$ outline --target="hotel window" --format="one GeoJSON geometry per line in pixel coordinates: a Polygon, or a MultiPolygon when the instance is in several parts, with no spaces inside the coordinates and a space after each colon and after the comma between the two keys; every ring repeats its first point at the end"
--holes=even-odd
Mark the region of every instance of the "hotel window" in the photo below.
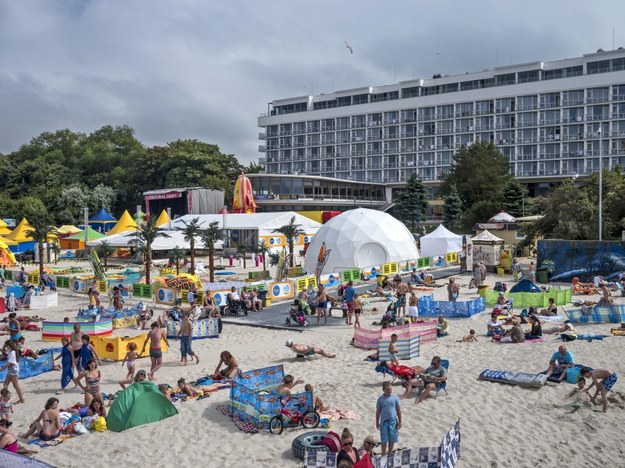
{"type": "MultiPolygon", "coordinates": [[[[337,98],[336,103],[336,104],[338,107],[349,106],[351,105],[351,96],[344,96],[346,97],[341,97],[337,98]]],[[[336,106],[331,106],[334,107],[336,106]]]]}
{"type": "Polygon", "coordinates": [[[403,88],[402,91],[402,96],[403,98],[407,98],[418,97],[419,95],[419,87],[410,87],[408,88],[403,88]]]}
{"type": "MultiPolygon", "coordinates": [[[[547,80],[563,78],[564,76],[564,69],[556,69],[554,70],[543,70],[543,80],[547,80]]],[[[521,82],[520,79],[519,82],[521,82]]]]}
{"type": "Polygon", "coordinates": [[[494,85],[496,86],[511,85],[515,84],[515,73],[508,73],[510,74],[499,75],[495,76],[494,81],[494,85]]]}
{"type": "Polygon", "coordinates": [[[361,94],[359,95],[354,95],[352,98],[352,104],[354,105],[365,104],[369,102],[369,95],[367,94],[361,94]]]}
{"type": "Polygon", "coordinates": [[[604,73],[610,71],[610,60],[601,60],[603,61],[587,62],[587,74],[591,74],[604,73]]]}

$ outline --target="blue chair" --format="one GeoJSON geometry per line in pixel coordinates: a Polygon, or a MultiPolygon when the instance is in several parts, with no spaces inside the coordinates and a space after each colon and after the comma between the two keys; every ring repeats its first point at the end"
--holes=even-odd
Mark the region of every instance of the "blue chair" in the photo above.
{"type": "MultiPolygon", "coordinates": [[[[435,400],[442,389],[448,396],[448,393],[446,389],[447,383],[447,381],[442,381],[444,382],[440,382],[436,383],[435,388],[435,400]]],[[[447,371],[449,368],[449,360],[443,359],[441,359],[441,366],[445,368],[447,371]]]]}

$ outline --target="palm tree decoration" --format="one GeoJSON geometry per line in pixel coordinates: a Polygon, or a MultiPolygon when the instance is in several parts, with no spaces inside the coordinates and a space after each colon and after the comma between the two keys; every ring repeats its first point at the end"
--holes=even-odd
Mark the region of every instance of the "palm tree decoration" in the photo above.
{"type": "Polygon", "coordinates": [[[59,233],[55,227],[51,225],[44,219],[35,219],[25,233],[27,237],[28,237],[38,244],[39,264],[39,276],[42,277],[44,272],[44,244],[50,241],[54,238],[58,239],[59,233]]]}
{"type": "Polygon", "coordinates": [[[268,253],[270,253],[270,249],[268,245],[266,243],[264,239],[259,242],[259,243],[256,249],[256,253],[262,257],[263,267],[263,272],[267,271],[266,266],[266,258],[268,253]]]}
{"type": "Polygon", "coordinates": [[[238,252],[242,254],[243,260],[243,266],[245,270],[247,268],[246,263],[246,255],[251,249],[252,251],[252,247],[250,244],[243,242],[245,243],[240,243],[237,248],[238,252]]]}
{"type": "Polygon", "coordinates": [[[58,260],[61,250],[60,246],[58,242],[52,242],[54,243],[50,244],[50,251],[54,253],[55,257],[54,256],[54,260],[55,266],[58,262],[58,260]]]}
{"type": "Polygon", "coordinates": [[[191,263],[190,268],[190,274],[195,274],[195,243],[196,237],[200,237],[202,229],[201,229],[199,221],[199,218],[194,218],[188,223],[182,220],[183,227],[176,227],[176,230],[182,232],[184,235],[184,240],[190,244],[190,259],[191,263]]]}
{"type": "Polygon", "coordinates": [[[301,225],[295,223],[295,216],[293,216],[288,224],[281,227],[273,230],[273,233],[278,233],[283,235],[286,239],[288,245],[289,251],[289,266],[292,267],[294,266],[294,242],[296,237],[305,234],[305,231],[301,229],[301,225]]]}
{"type": "Polygon", "coordinates": [[[214,273],[215,267],[214,263],[215,245],[218,241],[223,239],[224,235],[223,230],[219,228],[219,221],[214,221],[210,223],[208,228],[201,231],[201,238],[204,245],[208,250],[209,256],[209,278],[211,283],[214,282],[214,273]]]}
{"type": "Polygon", "coordinates": [[[108,257],[114,253],[117,249],[109,244],[105,239],[96,249],[97,255],[103,258],[103,265],[105,271],[108,267],[108,257]]]}
{"type": "Polygon", "coordinates": [[[138,227],[132,234],[131,244],[144,255],[144,260],[146,272],[146,284],[150,284],[150,277],[152,250],[151,245],[159,237],[169,238],[171,236],[159,228],[156,224],[157,218],[153,216],[148,222],[138,227]]]}
{"type": "Polygon", "coordinates": [[[168,258],[170,262],[174,263],[176,268],[176,275],[179,275],[180,269],[180,261],[186,259],[186,254],[185,250],[177,246],[170,250],[168,258]]]}

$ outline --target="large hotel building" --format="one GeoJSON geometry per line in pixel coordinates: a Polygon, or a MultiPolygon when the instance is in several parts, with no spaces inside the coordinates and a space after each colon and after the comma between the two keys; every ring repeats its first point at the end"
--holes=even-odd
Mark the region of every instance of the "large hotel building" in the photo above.
{"type": "MultiPolygon", "coordinates": [[[[454,152],[462,146],[485,140],[494,143],[509,160],[510,173],[529,187],[531,196],[543,193],[553,184],[565,178],[597,171],[601,160],[605,168],[625,167],[625,49],[600,51],[577,58],[546,62],[541,61],[500,67],[475,73],[412,80],[384,86],[356,88],[332,93],[275,100],[268,104],[268,113],[259,117],[262,162],[266,168],[266,177],[302,174],[399,188],[415,172],[430,190],[430,198],[436,199],[436,188],[442,177],[449,172],[454,152]]],[[[435,206],[431,218],[440,214],[435,206]]],[[[302,189],[302,199],[316,194],[305,194],[302,189]]],[[[264,193],[271,198],[280,194],[264,193]]]]}

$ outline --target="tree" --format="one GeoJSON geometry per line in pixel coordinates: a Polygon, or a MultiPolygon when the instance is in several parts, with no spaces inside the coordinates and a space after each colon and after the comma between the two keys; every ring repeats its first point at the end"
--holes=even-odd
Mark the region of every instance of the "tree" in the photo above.
{"type": "Polygon", "coordinates": [[[211,283],[215,282],[214,281],[214,273],[215,267],[214,263],[215,245],[218,241],[223,239],[224,235],[223,230],[219,228],[219,221],[214,221],[210,223],[208,228],[202,230],[201,234],[201,238],[204,245],[209,251],[209,278],[211,283]]]}
{"type": "Polygon", "coordinates": [[[444,224],[451,230],[459,228],[461,219],[463,215],[463,204],[459,194],[455,185],[452,185],[449,195],[444,200],[444,224]]]}
{"type": "Polygon", "coordinates": [[[195,274],[195,244],[196,238],[200,236],[202,231],[201,226],[200,228],[199,218],[194,218],[188,223],[182,220],[183,227],[176,227],[176,230],[182,232],[184,236],[184,241],[189,242],[190,248],[190,259],[191,263],[190,268],[190,272],[192,275],[195,274]]]}
{"type": "Polygon", "coordinates": [[[264,239],[259,242],[259,243],[256,249],[256,253],[262,257],[263,267],[263,271],[267,271],[266,266],[266,259],[267,255],[270,251],[269,247],[266,243],[264,239]]]}
{"type": "Polygon", "coordinates": [[[251,249],[252,251],[252,247],[250,244],[243,242],[244,243],[240,243],[237,247],[238,252],[242,254],[243,262],[243,266],[245,270],[246,268],[246,255],[251,249]]]}
{"type": "Polygon", "coordinates": [[[413,173],[408,180],[405,187],[398,193],[394,210],[398,218],[405,224],[411,226],[412,231],[416,230],[416,225],[421,221],[425,220],[425,213],[427,205],[427,190],[415,173],[413,173]]]}
{"type": "Polygon", "coordinates": [[[100,243],[96,249],[98,256],[103,259],[103,265],[105,271],[108,267],[108,257],[114,253],[117,249],[109,244],[108,241],[105,240],[100,243]]]}
{"type": "Polygon", "coordinates": [[[39,276],[42,277],[44,273],[44,244],[48,242],[53,238],[58,238],[59,233],[55,227],[49,224],[49,220],[45,218],[34,218],[30,223],[31,226],[25,232],[27,237],[30,237],[34,242],[38,244],[39,264],[39,276]]]}
{"type": "Polygon", "coordinates": [[[146,273],[146,284],[150,285],[151,257],[152,251],[151,246],[154,241],[160,237],[168,238],[171,236],[160,229],[156,224],[157,217],[152,217],[148,222],[138,227],[138,229],[132,233],[131,244],[135,246],[139,251],[143,253],[146,273]]]}
{"type": "Polygon", "coordinates": [[[55,255],[54,260],[55,266],[58,262],[58,258],[60,254],[61,251],[60,246],[58,242],[54,242],[50,244],[50,249],[54,254],[55,255]]]}
{"type": "Polygon", "coordinates": [[[453,158],[454,162],[449,173],[442,182],[440,191],[441,195],[446,196],[450,194],[452,185],[456,186],[458,192],[466,207],[470,208],[475,202],[489,200],[502,203],[503,195],[503,190],[511,177],[509,173],[509,160],[490,142],[478,142],[469,147],[463,146],[457,151],[453,158]]]}
{"type": "Polygon", "coordinates": [[[186,259],[186,254],[185,250],[177,246],[175,246],[169,253],[168,257],[169,261],[175,264],[176,270],[176,275],[179,275],[180,269],[180,261],[186,259]]]}
{"type": "Polygon", "coordinates": [[[305,231],[301,229],[301,225],[295,223],[295,216],[293,216],[288,224],[281,227],[273,230],[272,232],[282,234],[285,238],[288,245],[290,257],[289,266],[292,267],[294,266],[294,247],[295,237],[305,234],[305,231]]]}
{"type": "Polygon", "coordinates": [[[520,217],[525,215],[524,210],[525,197],[527,196],[528,192],[527,187],[519,182],[515,179],[511,178],[504,188],[503,193],[504,200],[503,204],[505,211],[514,217],[520,217]]]}

